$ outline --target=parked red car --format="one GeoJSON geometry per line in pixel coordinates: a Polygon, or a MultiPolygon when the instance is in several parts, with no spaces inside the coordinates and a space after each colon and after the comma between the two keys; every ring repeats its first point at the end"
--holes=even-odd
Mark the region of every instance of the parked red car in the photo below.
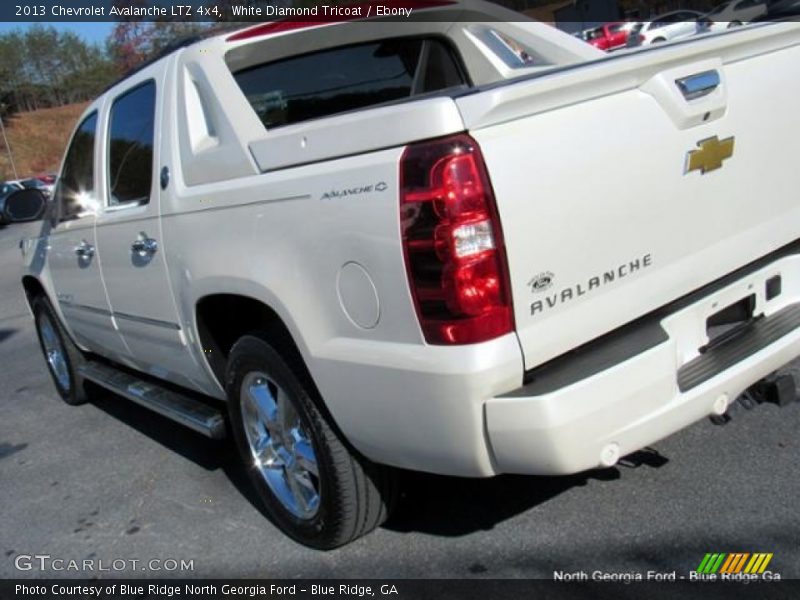
{"type": "Polygon", "coordinates": [[[627,42],[629,31],[628,24],[624,22],[613,22],[604,24],[588,32],[587,37],[587,42],[596,47],[602,50],[610,50],[625,46],[627,42]]]}
{"type": "Polygon", "coordinates": [[[54,185],[57,177],[57,175],[53,174],[41,174],[34,177],[39,180],[48,185],[54,185]]]}

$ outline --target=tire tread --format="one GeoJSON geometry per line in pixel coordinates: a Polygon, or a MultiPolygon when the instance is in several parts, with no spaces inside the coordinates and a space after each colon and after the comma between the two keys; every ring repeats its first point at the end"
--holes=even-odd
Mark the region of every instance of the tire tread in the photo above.
{"type": "MultiPolygon", "coordinates": [[[[316,433],[316,442],[323,447],[318,449],[318,462],[323,463],[322,454],[326,454],[330,472],[328,479],[329,498],[323,498],[325,513],[322,529],[312,533],[306,528],[292,525],[292,521],[268,499],[264,498],[267,509],[286,533],[303,544],[321,549],[330,549],[344,545],[372,531],[386,520],[394,503],[396,491],[394,471],[387,467],[373,463],[361,455],[349,445],[329,415],[304,367],[280,354],[269,344],[263,333],[256,332],[238,339],[231,350],[226,378],[226,387],[229,395],[232,421],[239,417],[237,381],[242,377],[242,362],[251,356],[263,357],[269,364],[263,366],[279,370],[287,369],[297,381],[303,393],[300,401],[305,407],[304,412],[316,433]]],[[[258,474],[253,477],[260,492],[258,474]]]]}

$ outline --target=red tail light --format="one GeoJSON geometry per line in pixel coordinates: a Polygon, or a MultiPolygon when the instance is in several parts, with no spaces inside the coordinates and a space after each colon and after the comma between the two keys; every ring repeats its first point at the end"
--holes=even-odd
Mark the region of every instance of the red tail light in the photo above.
{"type": "Polygon", "coordinates": [[[408,146],[401,159],[400,186],[401,229],[408,277],[418,316],[426,341],[431,344],[466,344],[486,341],[513,331],[514,324],[504,245],[493,192],[479,147],[473,139],[464,134],[408,146]]]}

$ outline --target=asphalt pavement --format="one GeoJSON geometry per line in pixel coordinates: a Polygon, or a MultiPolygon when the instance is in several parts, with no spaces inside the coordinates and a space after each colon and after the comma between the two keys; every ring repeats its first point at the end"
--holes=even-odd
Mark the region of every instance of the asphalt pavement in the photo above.
{"type": "MultiPolygon", "coordinates": [[[[562,478],[505,476],[483,481],[409,473],[402,477],[402,496],[397,512],[384,527],[348,546],[328,553],[307,549],[286,538],[261,514],[229,443],[210,441],[107,392],[83,407],[70,407],[60,401],[47,374],[19,283],[18,239],[36,226],[15,225],[0,230],[0,577],[88,577],[93,573],[71,570],[69,560],[112,568],[95,576],[176,577],[552,578],[554,571],[576,572],[645,573],[649,570],[687,574],[709,552],[774,552],[770,568],[785,578],[800,578],[800,465],[800,402],[785,408],[762,404],[721,428],[705,420],[628,458],[615,468],[562,478]],[[192,570],[172,569],[182,561],[192,570]],[[46,555],[49,559],[24,558],[46,555]]],[[[800,375],[800,362],[788,367],[800,375]]]]}

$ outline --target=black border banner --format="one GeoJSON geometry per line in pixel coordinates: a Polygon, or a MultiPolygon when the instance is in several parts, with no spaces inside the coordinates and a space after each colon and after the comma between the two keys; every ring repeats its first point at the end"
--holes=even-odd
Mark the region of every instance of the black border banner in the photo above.
{"type": "MultiPolygon", "coordinates": [[[[483,10],[471,0],[4,0],[0,5],[0,21],[21,23],[155,21],[230,22],[260,22],[286,19],[313,22],[329,22],[359,18],[379,18],[384,20],[402,22],[410,19],[460,21],[474,20],[474,9],[483,10]],[[424,9],[454,9],[430,13],[424,9]]],[[[486,0],[502,10],[493,20],[511,21],[516,13],[523,19],[533,17],[545,21],[557,12],[571,15],[574,23],[589,24],[615,20],[648,20],[658,12],[680,8],[703,13],[721,0],[678,0],[666,4],[661,0],[638,0],[618,3],[614,14],[606,14],[598,7],[612,5],[591,0],[577,0],[561,5],[543,0],[486,0]]],[[[783,0],[775,3],[775,19],[800,18],[800,3],[795,0],[783,0]]]]}
{"type": "Polygon", "coordinates": [[[561,582],[549,580],[445,579],[437,580],[252,580],[198,579],[152,580],[110,579],[98,580],[49,579],[45,580],[0,580],[0,600],[38,599],[43,600],[247,600],[268,599],[273,600],[368,599],[373,598],[405,600],[499,600],[575,598],[591,600],[604,599],[646,598],[650,600],[682,598],[725,599],[793,599],[800,596],[800,580],[733,582],[692,582],[688,581],[664,582],[561,582]]]}

